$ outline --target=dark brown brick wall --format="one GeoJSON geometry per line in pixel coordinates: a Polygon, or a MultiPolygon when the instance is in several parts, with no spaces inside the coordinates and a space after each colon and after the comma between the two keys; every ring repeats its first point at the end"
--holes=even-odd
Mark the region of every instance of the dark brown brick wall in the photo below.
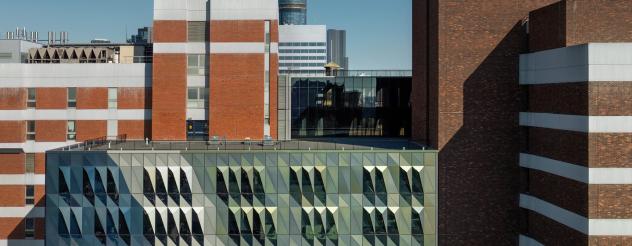
{"type": "Polygon", "coordinates": [[[421,141],[427,136],[431,146],[439,150],[439,241],[441,245],[513,245],[517,241],[519,212],[518,205],[519,181],[518,155],[520,148],[518,113],[520,109],[520,91],[518,81],[518,55],[528,50],[526,28],[522,23],[530,11],[551,4],[554,0],[508,1],[504,0],[478,1],[447,0],[414,1],[415,20],[422,23],[414,23],[413,107],[428,105],[427,117],[422,109],[413,109],[413,137],[421,141]],[[426,49],[418,45],[428,45],[426,49]]]}
{"type": "Polygon", "coordinates": [[[592,42],[630,42],[632,38],[632,8],[632,3],[628,0],[566,0],[567,20],[567,46],[587,43],[592,42]]]}
{"type": "Polygon", "coordinates": [[[590,110],[589,108],[590,115],[597,116],[609,116],[632,115],[632,85],[628,82],[591,82],[589,87],[590,103],[590,110]]]}
{"type": "Polygon", "coordinates": [[[590,133],[589,138],[590,143],[589,150],[589,155],[590,167],[597,168],[595,167],[612,168],[628,168],[632,167],[632,133],[590,133]]]}
{"type": "Polygon", "coordinates": [[[587,133],[560,130],[534,127],[527,127],[528,135],[528,148],[524,151],[527,153],[582,166],[588,166],[589,160],[589,141],[587,133]]]}
{"type": "Polygon", "coordinates": [[[632,218],[632,185],[600,185],[590,184],[590,219],[628,219],[632,218]]]}
{"type": "Polygon", "coordinates": [[[566,46],[566,5],[564,1],[563,1],[532,11],[529,15],[529,48],[531,52],[539,51],[564,47],[566,46]]]}
{"type": "Polygon", "coordinates": [[[584,115],[588,115],[589,109],[589,84],[585,82],[581,83],[542,84],[544,85],[530,85],[525,87],[528,88],[528,112],[550,113],[561,114],[584,115]]]}
{"type": "Polygon", "coordinates": [[[589,240],[589,245],[592,246],[623,246],[632,245],[632,237],[630,236],[590,236],[589,240]]]}
{"type": "Polygon", "coordinates": [[[576,181],[559,176],[536,170],[531,169],[529,171],[529,195],[533,196],[580,215],[587,217],[589,213],[588,194],[588,184],[576,181]]]}
{"type": "Polygon", "coordinates": [[[525,234],[541,243],[545,245],[570,245],[577,246],[588,245],[588,236],[580,232],[573,229],[535,212],[529,211],[528,219],[529,223],[529,231],[524,233],[525,234]]]}

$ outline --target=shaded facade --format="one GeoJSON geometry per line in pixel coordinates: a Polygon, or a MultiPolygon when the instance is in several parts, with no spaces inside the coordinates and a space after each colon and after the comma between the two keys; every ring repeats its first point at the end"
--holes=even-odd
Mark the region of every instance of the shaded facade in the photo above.
{"type": "Polygon", "coordinates": [[[327,53],[327,62],[333,62],[337,64],[342,67],[342,69],[350,70],[349,63],[349,57],[347,57],[347,46],[346,48],[347,41],[346,34],[346,30],[327,29],[327,46],[328,44],[327,53]]]}
{"type": "MultiPolygon", "coordinates": [[[[565,117],[590,121],[597,119],[589,115],[627,116],[620,109],[627,105],[621,95],[601,97],[610,94],[608,87],[623,89],[621,80],[626,81],[626,77],[619,77],[611,84],[604,82],[596,83],[566,78],[573,74],[599,74],[595,69],[552,72],[552,68],[565,63],[562,54],[575,54],[571,67],[591,64],[574,51],[582,47],[569,47],[559,51],[548,51],[552,49],[594,42],[630,42],[630,1],[531,1],[413,1],[413,107],[413,138],[428,143],[439,150],[439,243],[443,245],[475,244],[514,245],[567,244],[578,245],[627,243],[630,233],[622,231],[607,214],[614,213],[625,222],[627,218],[615,204],[627,203],[626,199],[609,196],[613,191],[624,192],[625,182],[608,187],[567,180],[562,173],[524,168],[533,164],[556,163],[561,156],[572,159],[592,158],[599,153],[620,148],[620,141],[626,142],[625,128],[614,131],[617,140],[603,140],[607,135],[580,132],[562,127],[565,117]],[[533,77],[535,86],[523,81],[522,67],[548,67],[533,77]],[[545,162],[541,159],[525,158],[525,153],[549,153],[554,162],[545,162]],[[599,97],[599,105],[613,105],[606,110],[585,112],[599,97]],[[538,127],[534,122],[542,123],[542,119],[533,116],[543,112],[553,125],[538,127]],[[552,83],[539,81],[544,75],[568,79],[552,83]],[[536,51],[553,52],[548,54],[528,55],[521,59],[520,55],[536,51]],[[542,60],[524,58],[542,56],[542,60]],[[572,218],[572,223],[559,217],[572,218]]],[[[616,53],[598,49],[599,45],[588,44],[601,58],[600,62],[616,66],[626,65],[626,48],[616,53]]],[[[610,162],[625,166],[629,161],[623,150],[610,162]]],[[[604,122],[616,125],[617,119],[611,117],[604,122]]],[[[582,174],[593,173],[589,170],[580,168],[582,174]]],[[[611,172],[620,172],[624,169],[612,169],[611,172]]]]}

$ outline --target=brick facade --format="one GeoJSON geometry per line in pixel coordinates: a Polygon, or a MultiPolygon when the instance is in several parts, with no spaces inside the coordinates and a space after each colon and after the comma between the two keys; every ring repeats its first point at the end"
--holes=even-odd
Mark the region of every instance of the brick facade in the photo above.
{"type": "Polygon", "coordinates": [[[77,88],[77,109],[107,109],[108,107],[107,99],[108,95],[108,88],[77,88]]]}

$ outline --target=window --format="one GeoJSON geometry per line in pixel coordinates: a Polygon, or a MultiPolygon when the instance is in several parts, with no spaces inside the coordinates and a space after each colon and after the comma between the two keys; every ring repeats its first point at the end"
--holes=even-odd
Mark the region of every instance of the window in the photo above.
{"type": "Polygon", "coordinates": [[[208,39],[207,22],[203,21],[192,21],[188,22],[188,41],[191,42],[206,42],[208,39]]]}
{"type": "Polygon", "coordinates": [[[0,59],[11,59],[12,57],[12,53],[0,53],[0,59]]]}
{"type": "Polygon", "coordinates": [[[27,121],[26,138],[28,140],[35,140],[35,121],[27,121]]]}
{"type": "Polygon", "coordinates": [[[34,205],[34,185],[26,185],[25,188],[25,201],[26,205],[34,205]]]}
{"type": "Polygon", "coordinates": [[[35,158],[35,154],[31,153],[27,153],[25,156],[25,172],[28,173],[34,173],[35,158]]]}
{"type": "Polygon", "coordinates": [[[34,218],[27,217],[26,219],[25,217],[25,238],[33,238],[34,236],[34,218]]]}
{"type": "Polygon", "coordinates": [[[207,106],[207,89],[203,87],[189,87],[187,91],[187,108],[206,108],[207,106]]]}
{"type": "Polygon", "coordinates": [[[67,140],[75,140],[76,138],[76,132],[75,121],[68,121],[67,124],[67,140]]]}
{"type": "Polygon", "coordinates": [[[68,104],[68,108],[75,108],[76,106],[76,88],[72,87],[67,89],[67,95],[68,99],[67,100],[68,104]]]}
{"type": "Polygon", "coordinates": [[[116,88],[108,88],[108,108],[111,109],[116,109],[117,107],[117,101],[118,89],[116,88]]]}
{"type": "Polygon", "coordinates": [[[188,55],[188,75],[206,75],[206,56],[202,54],[192,54],[188,55]]]}
{"type": "Polygon", "coordinates": [[[27,103],[27,107],[30,108],[35,108],[36,106],[36,92],[35,88],[28,88],[27,103]]]}

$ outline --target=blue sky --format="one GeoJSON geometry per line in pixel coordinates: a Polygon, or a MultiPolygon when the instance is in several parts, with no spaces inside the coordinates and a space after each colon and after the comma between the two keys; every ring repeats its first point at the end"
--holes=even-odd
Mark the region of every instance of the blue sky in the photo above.
{"type": "MultiPolygon", "coordinates": [[[[348,53],[351,69],[411,69],[411,0],[308,0],[308,24],[326,24],[330,28],[347,29],[348,53]]],[[[45,38],[48,31],[67,31],[72,42],[84,42],[96,38],[104,38],[116,41],[124,41],[127,28],[128,35],[135,33],[137,28],[151,25],[152,17],[152,0],[61,0],[57,1],[45,0],[11,0],[3,4],[3,13],[0,17],[0,30],[3,37],[5,32],[15,30],[16,26],[26,27],[28,31],[38,31],[41,38],[45,38]]]]}

